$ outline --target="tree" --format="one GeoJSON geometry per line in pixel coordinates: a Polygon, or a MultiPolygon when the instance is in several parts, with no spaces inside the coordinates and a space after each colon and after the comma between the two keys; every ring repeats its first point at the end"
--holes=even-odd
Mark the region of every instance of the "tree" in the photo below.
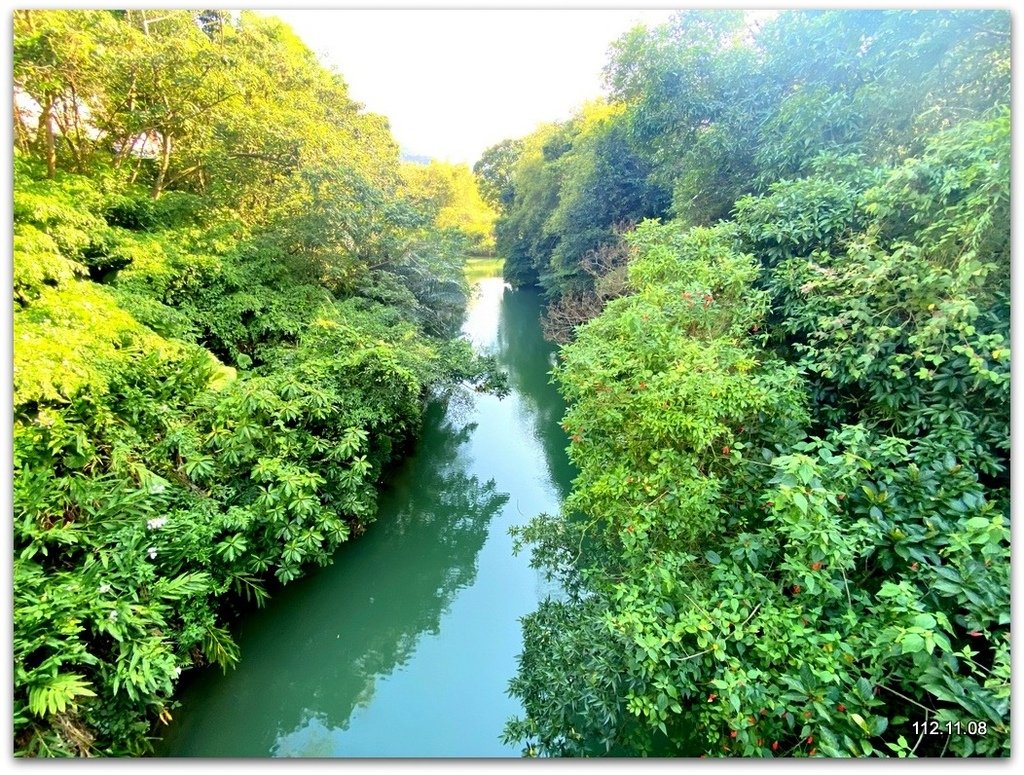
{"type": "Polygon", "coordinates": [[[484,151],[480,158],[473,166],[473,172],[478,178],[481,196],[493,207],[500,212],[511,205],[515,196],[513,175],[515,166],[523,151],[523,141],[519,139],[509,139],[490,147],[484,151]]]}
{"type": "MultiPolygon", "coordinates": [[[[46,161],[48,177],[55,177],[58,161],[58,131],[71,166],[81,172],[87,167],[95,144],[95,114],[104,102],[104,79],[109,76],[107,49],[117,38],[116,23],[109,11],[40,11],[21,10],[14,13],[13,77],[16,87],[31,97],[39,107],[36,143],[46,161]]],[[[30,130],[23,126],[19,112],[15,111],[15,121],[22,136],[28,135],[30,130]]]]}
{"type": "Polygon", "coordinates": [[[568,150],[572,129],[564,125],[546,124],[524,139],[523,150],[514,167],[515,194],[512,203],[504,209],[495,226],[497,251],[505,260],[503,272],[506,280],[516,286],[536,284],[559,238],[545,227],[548,216],[557,206],[560,183],[560,173],[554,162],[568,150]]]}
{"type": "Polygon", "coordinates": [[[644,219],[661,217],[668,209],[670,193],[650,180],[652,169],[648,162],[634,152],[628,141],[623,105],[596,102],[586,106],[574,117],[575,134],[571,149],[558,159],[561,180],[558,205],[550,214],[545,228],[559,238],[547,264],[541,271],[541,283],[551,297],[593,292],[592,275],[583,264],[588,255],[617,243],[619,233],[644,219]]]}
{"type": "Polygon", "coordinates": [[[733,200],[750,189],[757,146],[757,128],[774,96],[762,79],[757,53],[749,44],[742,11],[689,11],[679,13],[667,24],[650,30],[637,26],[613,44],[611,61],[606,68],[606,79],[613,100],[624,103],[633,149],[654,167],[656,182],[673,191],[673,211],[691,222],[705,224],[727,216],[733,200]]]}
{"type": "Polygon", "coordinates": [[[402,165],[402,174],[409,193],[413,199],[434,213],[434,223],[438,228],[456,230],[468,238],[471,251],[478,254],[488,254],[494,251],[494,222],[497,216],[493,208],[482,199],[477,180],[467,166],[445,163],[432,160],[428,165],[406,164],[402,165]]]}

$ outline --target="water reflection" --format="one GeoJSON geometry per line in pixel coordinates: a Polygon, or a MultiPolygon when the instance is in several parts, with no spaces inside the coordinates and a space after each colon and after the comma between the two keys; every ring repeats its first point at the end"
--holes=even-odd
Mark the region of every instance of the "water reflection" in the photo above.
{"type": "Polygon", "coordinates": [[[510,383],[514,390],[523,397],[524,409],[520,416],[521,421],[532,426],[535,438],[542,444],[554,481],[559,485],[560,501],[567,496],[574,475],[565,453],[567,439],[560,425],[566,406],[551,383],[550,371],[555,364],[556,346],[544,339],[538,322],[542,304],[540,292],[530,287],[505,294],[500,307],[496,354],[498,362],[509,373],[510,383]]]}

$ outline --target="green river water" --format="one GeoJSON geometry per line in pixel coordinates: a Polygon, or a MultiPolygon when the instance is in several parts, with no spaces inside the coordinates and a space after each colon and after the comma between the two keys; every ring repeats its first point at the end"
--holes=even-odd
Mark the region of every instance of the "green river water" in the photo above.
{"type": "Polygon", "coordinates": [[[243,661],[234,671],[205,670],[183,688],[176,718],[157,747],[159,755],[213,757],[518,757],[520,749],[500,742],[503,725],[521,706],[505,692],[521,647],[520,617],[534,610],[541,599],[556,593],[530,565],[527,551],[514,557],[508,529],[540,512],[558,509],[574,474],[563,450],[568,443],[559,425],[564,406],[548,376],[555,348],[542,339],[539,323],[540,300],[535,291],[507,289],[499,277],[478,278],[463,329],[480,352],[494,354],[510,378],[511,393],[503,399],[465,391],[428,407],[421,438],[411,456],[391,475],[381,497],[378,519],[363,536],[342,547],[331,565],[283,588],[264,608],[245,615],[237,630],[243,661]]]}

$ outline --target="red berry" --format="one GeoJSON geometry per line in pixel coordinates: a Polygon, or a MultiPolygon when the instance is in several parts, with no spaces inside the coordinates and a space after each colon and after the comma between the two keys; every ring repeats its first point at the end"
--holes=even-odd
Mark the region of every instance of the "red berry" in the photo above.
{"type": "Polygon", "coordinates": [[[841,703],[839,703],[836,709],[840,712],[845,712],[846,708],[845,704],[841,703]]]}
{"type": "Polygon", "coordinates": [[[722,449],[722,455],[727,457],[730,453],[730,447],[728,446],[723,446],[722,449]]]}
{"type": "Polygon", "coordinates": [[[777,751],[779,747],[779,743],[778,741],[774,741],[771,746],[771,747],[773,751],[777,751]]]}
{"type": "Polygon", "coordinates": [[[730,737],[732,738],[736,738],[737,736],[737,732],[736,730],[732,730],[730,733],[730,737]]]}

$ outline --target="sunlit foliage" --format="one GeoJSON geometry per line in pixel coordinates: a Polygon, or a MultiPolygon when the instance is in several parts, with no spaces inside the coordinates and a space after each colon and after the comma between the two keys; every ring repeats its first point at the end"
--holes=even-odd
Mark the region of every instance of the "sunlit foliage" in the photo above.
{"type": "MultiPolygon", "coordinates": [[[[462,268],[469,239],[485,240],[486,224],[466,224],[408,193],[387,123],[354,104],[340,75],[324,69],[285,25],[250,13],[44,10],[14,13],[14,80],[22,103],[39,111],[15,114],[14,205],[14,752],[34,756],[141,755],[153,730],[174,711],[173,690],[183,670],[206,663],[230,668],[240,657],[229,630],[234,611],[331,557],[335,547],[373,522],[380,475],[416,431],[427,392],[484,376],[466,341],[454,339],[468,292],[462,268]]],[[[467,168],[459,171],[456,199],[477,191],[467,168]]]]}

